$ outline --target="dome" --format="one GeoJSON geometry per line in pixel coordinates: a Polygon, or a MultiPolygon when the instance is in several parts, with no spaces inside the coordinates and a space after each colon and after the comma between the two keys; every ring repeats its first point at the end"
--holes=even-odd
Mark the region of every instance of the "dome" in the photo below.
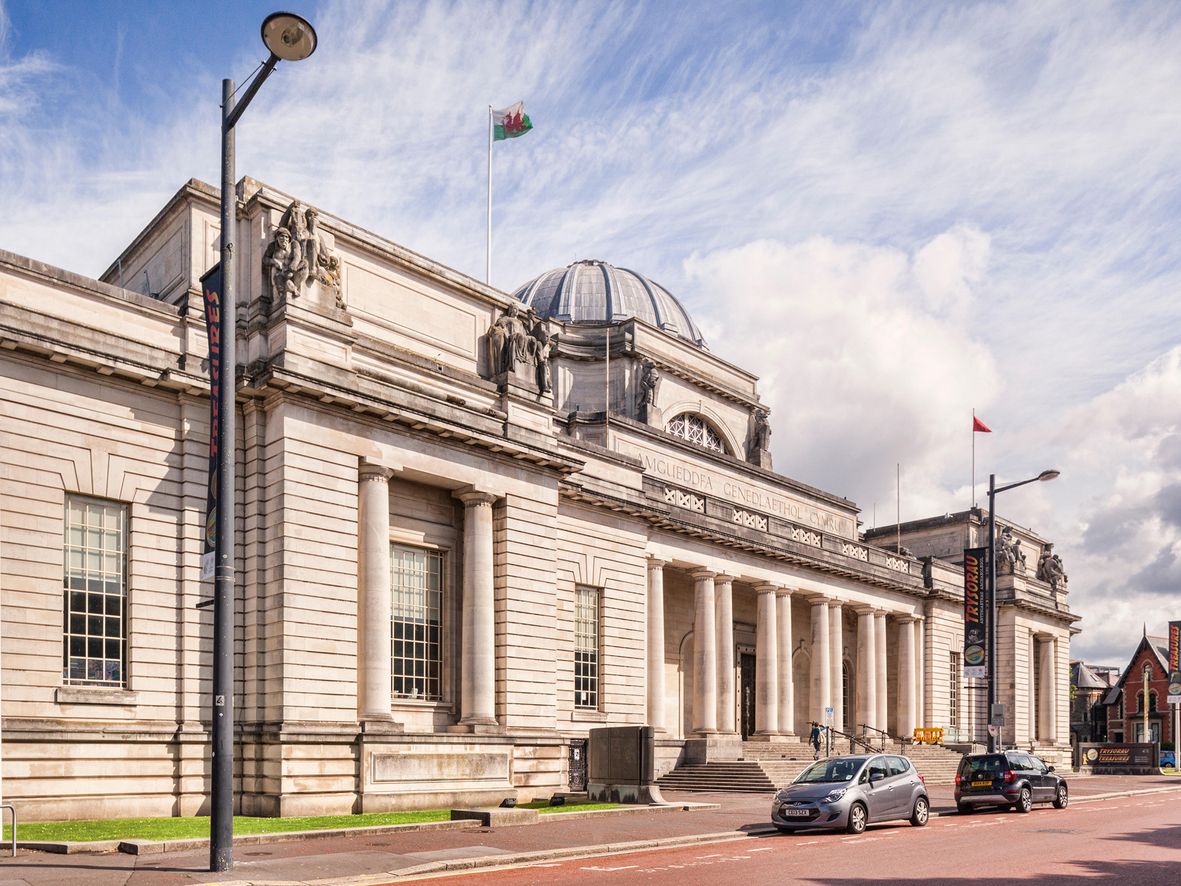
{"type": "Polygon", "coordinates": [[[703,348],[705,344],[698,329],[678,300],[665,289],[648,278],[631,270],[616,267],[599,260],[580,260],[566,267],[546,272],[519,288],[513,295],[540,316],[570,323],[602,324],[636,317],[703,348]]]}

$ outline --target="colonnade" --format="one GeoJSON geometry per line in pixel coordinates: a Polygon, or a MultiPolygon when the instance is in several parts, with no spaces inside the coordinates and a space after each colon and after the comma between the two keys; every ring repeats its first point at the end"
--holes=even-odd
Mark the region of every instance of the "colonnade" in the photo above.
{"type": "MultiPolygon", "coordinates": [[[[754,737],[769,739],[795,735],[796,677],[793,656],[793,597],[804,599],[810,607],[810,635],[807,686],[809,719],[823,719],[825,708],[832,707],[832,727],[844,732],[859,732],[862,725],[886,732],[888,720],[888,691],[887,618],[892,615],[898,627],[895,734],[909,736],[924,720],[924,618],[911,613],[897,612],[770,583],[753,585],[757,597],[756,620],[754,737]],[[844,723],[844,618],[846,610],[857,615],[855,710],[860,723],[844,723]]],[[[733,609],[735,577],[701,568],[688,571],[693,583],[694,613],[692,673],[691,730],[697,736],[737,733],[733,609]]],[[[671,731],[666,711],[664,587],[664,560],[648,559],[647,721],[656,728],[671,731]]]]}

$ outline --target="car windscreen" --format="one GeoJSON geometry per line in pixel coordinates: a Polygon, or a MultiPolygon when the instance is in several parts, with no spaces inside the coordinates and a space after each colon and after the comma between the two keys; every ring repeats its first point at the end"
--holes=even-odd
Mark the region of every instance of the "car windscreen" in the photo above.
{"type": "Polygon", "coordinates": [[[975,757],[966,757],[961,760],[960,767],[961,775],[971,772],[991,775],[1010,769],[1010,764],[1004,755],[998,754],[975,757]]]}
{"type": "Polygon", "coordinates": [[[815,763],[795,778],[795,784],[835,782],[844,782],[852,780],[863,764],[864,760],[858,759],[834,759],[815,763]]]}

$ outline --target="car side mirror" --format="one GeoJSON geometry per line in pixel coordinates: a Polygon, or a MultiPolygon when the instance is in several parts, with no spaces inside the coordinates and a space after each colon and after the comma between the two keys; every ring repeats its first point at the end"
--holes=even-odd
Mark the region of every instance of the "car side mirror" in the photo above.
{"type": "Polygon", "coordinates": [[[1053,765],[1049,765],[1047,768],[1048,773],[1049,772],[1053,772],[1055,771],[1055,767],[1053,765]]]}
{"type": "Polygon", "coordinates": [[[872,785],[880,780],[884,777],[883,773],[876,771],[872,771],[869,776],[869,783],[872,785]]]}

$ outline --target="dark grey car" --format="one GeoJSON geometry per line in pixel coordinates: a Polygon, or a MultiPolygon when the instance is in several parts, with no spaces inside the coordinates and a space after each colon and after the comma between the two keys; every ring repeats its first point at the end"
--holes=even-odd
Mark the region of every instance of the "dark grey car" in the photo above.
{"type": "Polygon", "coordinates": [[[923,781],[907,758],[899,756],[878,754],[834,757],[815,763],[799,775],[791,785],[777,792],[772,807],[772,822],[781,832],[788,833],[801,829],[826,828],[843,828],[852,835],[862,833],[868,823],[907,819],[915,826],[925,826],[929,816],[929,798],[923,781]]]}

